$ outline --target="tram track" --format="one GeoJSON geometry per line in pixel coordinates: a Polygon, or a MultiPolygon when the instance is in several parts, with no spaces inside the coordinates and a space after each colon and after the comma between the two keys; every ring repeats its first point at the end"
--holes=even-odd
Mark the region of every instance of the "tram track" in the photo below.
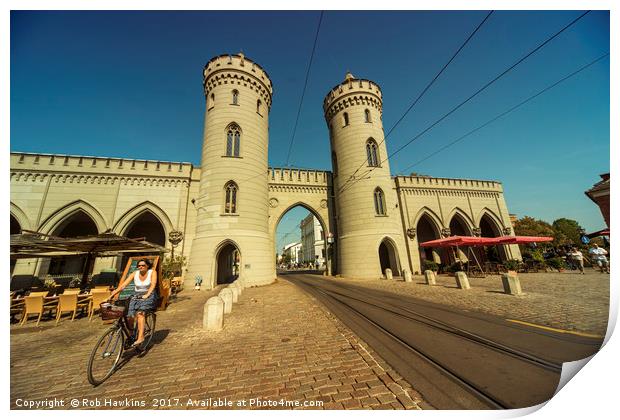
{"type": "Polygon", "coordinates": [[[456,310],[381,291],[326,280],[318,276],[303,274],[289,274],[282,276],[315,297],[368,344],[410,383],[433,407],[445,409],[500,409],[525,407],[541,403],[552,397],[559,381],[563,361],[582,358],[596,351],[601,343],[595,340],[560,336],[512,325],[498,318],[456,310]]]}

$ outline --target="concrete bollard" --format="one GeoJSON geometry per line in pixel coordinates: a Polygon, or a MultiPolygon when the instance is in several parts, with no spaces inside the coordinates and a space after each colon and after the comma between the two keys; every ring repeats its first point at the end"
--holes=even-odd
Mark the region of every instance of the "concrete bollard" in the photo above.
{"type": "Polygon", "coordinates": [[[405,269],[404,268],[403,273],[404,280],[406,283],[410,283],[414,280],[412,280],[412,276],[409,270],[405,269]]]}
{"type": "Polygon", "coordinates": [[[232,292],[232,301],[233,303],[237,303],[239,294],[237,286],[233,284],[231,284],[226,287],[232,292]]]}
{"type": "Polygon", "coordinates": [[[385,275],[387,280],[393,280],[393,277],[392,270],[388,268],[385,271],[385,275]]]}
{"type": "Polygon", "coordinates": [[[457,285],[458,288],[463,289],[470,289],[470,286],[466,273],[462,271],[459,271],[455,273],[455,277],[457,285]]]}
{"type": "Polygon", "coordinates": [[[511,274],[505,273],[501,275],[504,291],[506,294],[515,295],[521,295],[522,293],[520,282],[518,276],[511,274]]]}
{"type": "Polygon", "coordinates": [[[243,279],[239,278],[233,282],[239,289],[241,295],[241,291],[245,288],[245,283],[243,279]]]}
{"type": "Polygon", "coordinates": [[[232,312],[233,294],[233,293],[229,288],[225,288],[220,291],[218,296],[223,300],[224,304],[224,314],[228,314],[232,312]]]}
{"type": "Polygon", "coordinates": [[[218,295],[213,297],[209,298],[204,306],[203,324],[203,328],[212,331],[218,331],[222,330],[223,326],[224,314],[224,302],[218,295]]]}
{"type": "Polygon", "coordinates": [[[435,273],[431,270],[425,270],[424,274],[425,276],[425,280],[427,285],[432,286],[436,285],[435,273]]]}
{"type": "Polygon", "coordinates": [[[239,282],[238,280],[234,282],[233,283],[233,284],[237,290],[238,297],[242,295],[243,287],[239,282]]]}

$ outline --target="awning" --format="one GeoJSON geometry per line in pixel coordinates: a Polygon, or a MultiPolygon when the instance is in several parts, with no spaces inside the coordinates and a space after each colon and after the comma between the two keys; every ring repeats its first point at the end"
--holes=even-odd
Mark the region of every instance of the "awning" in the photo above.
{"type": "Polygon", "coordinates": [[[585,235],[588,236],[589,238],[593,238],[603,236],[610,236],[610,229],[608,228],[606,229],[601,230],[585,235]]]}
{"type": "Polygon", "coordinates": [[[25,233],[10,236],[10,258],[29,258],[79,255],[112,256],[130,252],[142,252],[146,254],[157,254],[167,252],[167,248],[139,239],[131,239],[111,233],[70,238],[63,238],[46,235],[36,232],[25,231],[25,233]]]}
{"type": "Polygon", "coordinates": [[[543,242],[549,242],[553,241],[554,237],[532,236],[506,236],[502,237],[498,237],[498,244],[521,244],[543,242]]]}
{"type": "Polygon", "coordinates": [[[450,236],[450,237],[423,242],[419,245],[422,247],[436,247],[438,248],[454,246],[490,246],[502,244],[522,244],[540,242],[548,242],[553,241],[554,237],[530,236],[514,236],[488,237],[460,236],[450,236]]]}
{"type": "Polygon", "coordinates": [[[472,236],[450,236],[450,237],[428,241],[424,242],[419,245],[422,247],[435,247],[442,248],[440,247],[461,246],[484,246],[497,245],[499,238],[478,237],[472,236]]]}

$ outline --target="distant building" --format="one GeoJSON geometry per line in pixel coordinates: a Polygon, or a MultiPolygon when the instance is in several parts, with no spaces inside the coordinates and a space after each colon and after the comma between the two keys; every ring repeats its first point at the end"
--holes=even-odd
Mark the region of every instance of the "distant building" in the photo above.
{"type": "Polygon", "coordinates": [[[325,243],[324,232],[318,219],[312,214],[310,214],[302,220],[300,225],[301,231],[302,257],[302,262],[312,263],[313,265],[318,264],[321,268],[325,262],[325,243]]]}
{"type": "Polygon", "coordinates": [[[300,264],[302,261],[302,244],[299,242],[295,242],[284,246],[282,254],[287,259],[290,264],[300,264]]]}
{"type": "Polygon", "coordinates": [[[608,228],[610,228],[610,173],[600,174],[600,176],[602,179],[591,188],[584,193],[594,202],[598,205],[604,219],[608,228]]]}

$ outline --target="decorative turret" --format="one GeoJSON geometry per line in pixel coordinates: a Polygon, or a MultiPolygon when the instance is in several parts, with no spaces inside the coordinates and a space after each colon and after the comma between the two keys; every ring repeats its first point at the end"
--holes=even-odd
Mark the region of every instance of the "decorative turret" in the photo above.
{"type": "Polygon", "coordinates": [[[266,71],[241,53],[237,55],[221,55],[210,60],[205,66],[203,83],[206,102],[206,109],[199,194],[194,203],[196,213],[196,235],[192,245],[188,275],[192,278],[199,274],[208,288],[231,281],[237,277],[246,278],[249,284],[264,284],[272,282],[275,276],[268,221],[268,119],[273,93],[272,83],[266,71]]]}
{"type": "Polygon", "coordinates": [[[344,81],[329,91],[323,102],[324,113],[330,134],[338,231],[338,243],[340,266],[343,275],[350,276],[376,278],[384,274],[388,267],[395,276],[401,273],[400,254],[405,262],[405,249],[400,216],[397,206],[397,198],[390,172],[382,124],[382,94],[378,85],[370,80],[356,78],[348,71],[344,81]]]}

